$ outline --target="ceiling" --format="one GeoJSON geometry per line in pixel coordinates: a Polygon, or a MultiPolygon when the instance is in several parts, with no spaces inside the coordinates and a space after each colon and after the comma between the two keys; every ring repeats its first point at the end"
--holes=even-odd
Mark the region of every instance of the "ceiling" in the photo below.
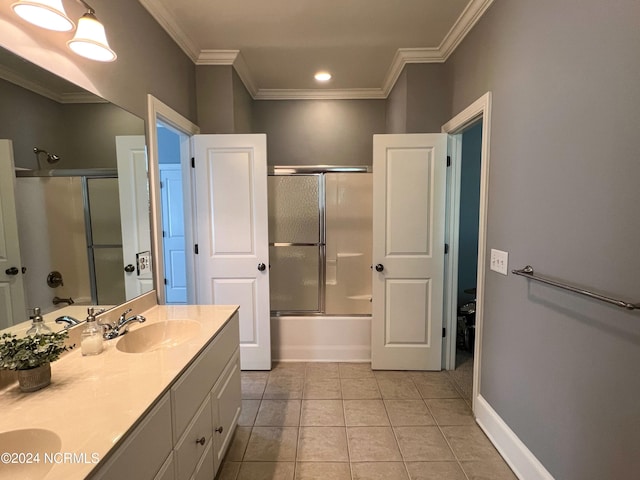
{"type": "Polygon", "coordinates": [[[254,99],[349,98],[386,98],[406,63],[443,63],[494,0],[245,0],[239,1],[209,0],[138,0],[197,65],[233,65],[254,99]],[[333,78],[325,84],[317,83],[312,76],[321,69],[332,73],[333,78]]]}

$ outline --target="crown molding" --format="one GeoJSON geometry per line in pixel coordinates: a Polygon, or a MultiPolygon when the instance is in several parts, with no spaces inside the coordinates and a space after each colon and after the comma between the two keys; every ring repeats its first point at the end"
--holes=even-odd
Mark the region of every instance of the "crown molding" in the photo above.
{"type": "Polygon", "coordinates": [[[89,92],[58,93],[45,87],[39,83],[34,82],[15,72],[0,65],[0,78],[13,84],[56,102],[61,104],[90,103],[108,103],[107,101],[89,92]]]}
{"type": "Polygon", "coordinates": [[[471,0],[448,32],[438,47],[424,48],[401,48],[397,50],[380,89],[344,89],[340,90],[314,89],[295,90],[291,89],[260,89],[256,87],[250,71],[239,50],[198,50],[194,41],[182,30],[162,4],[153,0],[138,0],[190,58],[197,65],[232,65],[254,100],[327,99],[382,99],[387,98],[405,66],[410,63],[444,63],[495,0],[471,0]]]}
{"type": "Polygon", "coordinates": [[[361,89],[261,89],[253,96],[254,100],[327,100],[370,99],[385,99],[387,95],[382,89],[372,88],[365,88],[361,89]]]}
{"type": "Polygon", "coordinates": [[[439,48],[401,48],[396,52],[383,83],[382,89],[385,93],[385,98],[389,95],[406,64],[411,63],[440,63],[444,62],[439,48]]]}
{"type": "Polygon", "coordinates": [[[169,35],[190,59],[196,64],[199,56],[200,49],[196,45],[192,38],[181,28],[163,4],[153,0],[139,0],[139,2],[169,35]]]}
{"type": "Polygon", "coordinates": [[[444,61],[446,61],[486,11],[492,4],[495,0],[472,0],[463,11],[445,37],[438,48],[444,61]]]}
{"type": "Polygon", "coordinates": [[[240,50],[220,50],[204,49],[199,52],[196,62],[196,65],[233,65],[240,53],[240,50]]]}
{"type": "Polygon", "coordinates": [[[233,65],[238,75],[253,99],[256,99],[259,91],[255,84],[253,80],[248,66],[240,51],[234,61],[233,65]]]}

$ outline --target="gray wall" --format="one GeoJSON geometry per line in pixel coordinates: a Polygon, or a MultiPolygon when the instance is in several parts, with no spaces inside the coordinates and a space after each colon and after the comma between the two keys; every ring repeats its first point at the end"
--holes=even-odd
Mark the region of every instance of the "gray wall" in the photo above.
{"type": "Polygon", "coordinates": [[[232,66],[196,66],[196,77],[198,124],[203,134],[252,133],[252,112],[254,102],[235,70],[232,66]]]}
{"type": "MultiPolygon", "coordinates": [[[[105,26],[109,43],[119,56],[114,63],[102,63],[85,59],[74,54],[67,48],[66,43],[72,35],[67,33],[51,32],[20,21],[9,7],[0,10],[0,45],[55,73],[76,83],[145,119],[147,112],[147,94],[150,93],[192,121],[196,121],[195,65],[180,49],[139,3],[128,0],[92,0],[91,4],[95,9],[100,20],[105,26]]],[[[67,1],[65,8],[69,16],[76,21],[84,12],[82,5],[67,1]]]]}
{"type": "Polygon", "coordinates": [[[385,133],[385,100],[295,100],[291,101],[255,101],[253,107],[253,128],[256,133],[267,133],[268,163],[272,165],[372,165],[372,134],[385,133]]]}
{"type": "MultiPolygon", "coordinates": [[[[640,122],[640,28],[640,2],[627,0],[603,1],[499,0],[494,3],[446,64],[453,82],[452,107],[456,114],[487,91],[493,91],[487,247],[509,251],[509,269],[531,264],[541,273],[635,301],[640,297],[640,223],[638,219],[640,164],[638,129],[640,122]]],[[[481,394],[557,480],[640,478],[640,418],[639,414],[640,316],[513,276],[503,276],[487,270],[481,381],[481,394]]]]}
{"type": "Polygon", "coordinates": [[[17,167],[30,168],[34,169],[38,168],[36,157],[32,151],[35,146],[60,156],[60,161],[49,166],[45,160],[46,156],[41,153],[41,162],[44,168],[117,168],[116,149],[114,137],[118,135],[145,135],[144,121],[124,110],[111,104],[61,104],[0,79],[0,138],[7,138],[13,140],[14,159],[17,167]]]}
{"type": "Polygon", "coordinates": [[[234,69],[232,78],[234,105],[233,111],[234,119],[234,133],[242,134],[243,133],[253,133],[253,122],[252,118],[253,114],[253,106],[254,102],[252,98],[238,75],[234,69]]]}
{"type": "Polygon", "coordinates": [[[196,71],[197,113],[197,122],[202,134],[221,134],[234,133],[234,111],[233,66],[197,66],[196,71]]]}
{"type": "Polygon", "coordinates": [[[389,95],[386,104],[386,133],[439,133],[443,124],[451,118],[451,82],[449,76],[449,71],[443,64],[432,63],[430,64],[410,64],[406,65],[389,95]]]}

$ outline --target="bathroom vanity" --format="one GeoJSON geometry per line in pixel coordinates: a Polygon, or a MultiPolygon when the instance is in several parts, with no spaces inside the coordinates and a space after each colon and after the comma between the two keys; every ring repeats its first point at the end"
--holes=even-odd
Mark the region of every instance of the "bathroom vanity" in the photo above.
{"type": "Polygon", "coordinates": [[[52,364],[52,382],[49,387],[34,393],[21,393],[16,384],[0,390],[0,452],[20,450],[23,454],[39,454],[39,464],[25,464],[28,456],[16,457],[16,464],[0,464],[0,479],[11,478],[79,479],[194,480],[214,478],[231,440],[241,409],[238,306],[155,306],[143,311],[133,311],[146,316],[146,322],[132,326],[128,334],[105,342],[105,352],[95,356],[82,356],[79,347],[52,364]]]}

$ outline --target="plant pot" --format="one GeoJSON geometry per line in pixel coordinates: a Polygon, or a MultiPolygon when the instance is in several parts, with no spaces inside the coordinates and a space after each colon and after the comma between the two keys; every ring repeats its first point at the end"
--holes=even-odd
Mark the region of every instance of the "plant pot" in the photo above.
{"type": "Polygon", "coordinates": [[[17,373],[20,389],[24,392],[32,392],[44,388],[50,384],[51,376],[51,370],[50,363],[46,363],[41,366],[26,370],[18,370],[17,373]]]}

